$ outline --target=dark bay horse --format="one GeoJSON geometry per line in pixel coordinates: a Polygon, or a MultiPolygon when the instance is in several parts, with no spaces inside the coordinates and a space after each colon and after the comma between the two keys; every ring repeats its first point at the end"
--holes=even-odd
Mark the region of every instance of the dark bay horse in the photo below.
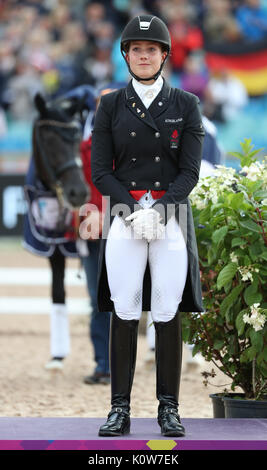
{"type": "Polygon", "coordinates": [[[72,107],[68,112],[58,107],[47,106],[45,101],[41,95],[37,94],[35,98],[35,104],[40,116],[35,121],[33,129],[33,156],[38,176],[45,186],[55,193],[60,203],[68,202],[72,207],[77,208],[85,202],[89,195],[87,186],[84,179],[80,157],[79,148],[82,136],[81,131],[81,127],[78,121],[74,119],[75,110],[72,107]]]}
{"type": "Polygon", "coordinates": [[[75,238],[78,227],[78,218],[75,218],[73,209],[77,209],[89,199],[89,188],[85,181],[80,156],[80,145],[82,136],[81,122],[82,102],[76,101],[60,100],[54,104],[47,104],[44,98],[38,94],[35,98],[35,104],[38,114],[33,126],[32,139],[32,156],[26,181],[25,192],[29,209],[25,219],[24,246],[32,252],[48,257],[52,272],[50,331],[50,351],[52,359],[46,364],[46,369],[62,369],[62,359],[68,355],[70,348],[68,317],[65,299],[64,277],[65,273],[65,256],[78,256],[75,238]]]}

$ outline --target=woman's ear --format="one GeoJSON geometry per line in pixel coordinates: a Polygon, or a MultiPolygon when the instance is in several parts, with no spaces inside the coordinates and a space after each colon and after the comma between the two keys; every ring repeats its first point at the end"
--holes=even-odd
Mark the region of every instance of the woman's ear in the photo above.
{"type": "Polygon", "coordinates": [[[162,61],[163,63],[166,58],[167,54],[167,53],[165,50],[162,54],[162,61]]]}

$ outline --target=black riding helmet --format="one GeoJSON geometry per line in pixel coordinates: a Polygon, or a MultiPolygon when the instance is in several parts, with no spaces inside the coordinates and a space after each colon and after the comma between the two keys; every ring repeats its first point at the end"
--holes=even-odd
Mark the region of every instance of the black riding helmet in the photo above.
{"type": "Polygon", "coordinates": [[[134,18],[128,23],[123,31],[121,38],[121,52],[125,60],[130,73],[137,81],[143,80],[148,81],[152,79],[156,80],[160,74],[164,64],[170,52],[171,46],[171,40],[169,32],[167,27],[163,21],[159,18],[155,16],[151,15],[141,15],[134,18]],[[126,55],[128,51],[129,41],[141,41],[143,40],[157,42],[162,44],[163,48],[167,53],[166,57],[157,73],[151,77],[144,79],[137,76],[132,72],[128,63],[127,64],[126,55]]]}

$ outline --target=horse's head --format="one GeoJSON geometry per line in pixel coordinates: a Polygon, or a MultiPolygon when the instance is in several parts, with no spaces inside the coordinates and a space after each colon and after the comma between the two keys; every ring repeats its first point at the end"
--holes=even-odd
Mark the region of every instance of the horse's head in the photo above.
{"type": "Polygon", "coordinates": [[[84,179],[79,149],[82,136],[80,126],[78,121],[74,119],[74,109],[69,112],[64,109],[64,107],[47,105],[43,97],[38,93],[35,98],[35,105],[39,115],[35,121],[33,129],[33,153],[37,174],[41,181],[56,194],[59,199],[61,196],[73,207],[78,207],[87,201],[89,195],[89,191],[84,179]]]}

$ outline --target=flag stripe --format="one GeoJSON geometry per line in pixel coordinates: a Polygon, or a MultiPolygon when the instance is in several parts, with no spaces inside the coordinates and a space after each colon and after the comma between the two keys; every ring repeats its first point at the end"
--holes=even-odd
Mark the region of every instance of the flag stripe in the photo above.
{"type": "Polygon", "coordinates": [[[267,66],[267,49],[262,51],[252,53],[244,54],[238,56],[232,55],[228,55],[212,53],[206,53],[206,61],[209,68],[213,70],[219,68],[227,68],[233,70],[259,70],[267,66]]]}
{"type": "Polygon", "coordinates": [[[233,70],[233,74],[243,83],[247,90],[248,94],[252,96],[259,95],[263,94],[267,92],[267,67],[261,70],[243,71],[233,70]]]}

